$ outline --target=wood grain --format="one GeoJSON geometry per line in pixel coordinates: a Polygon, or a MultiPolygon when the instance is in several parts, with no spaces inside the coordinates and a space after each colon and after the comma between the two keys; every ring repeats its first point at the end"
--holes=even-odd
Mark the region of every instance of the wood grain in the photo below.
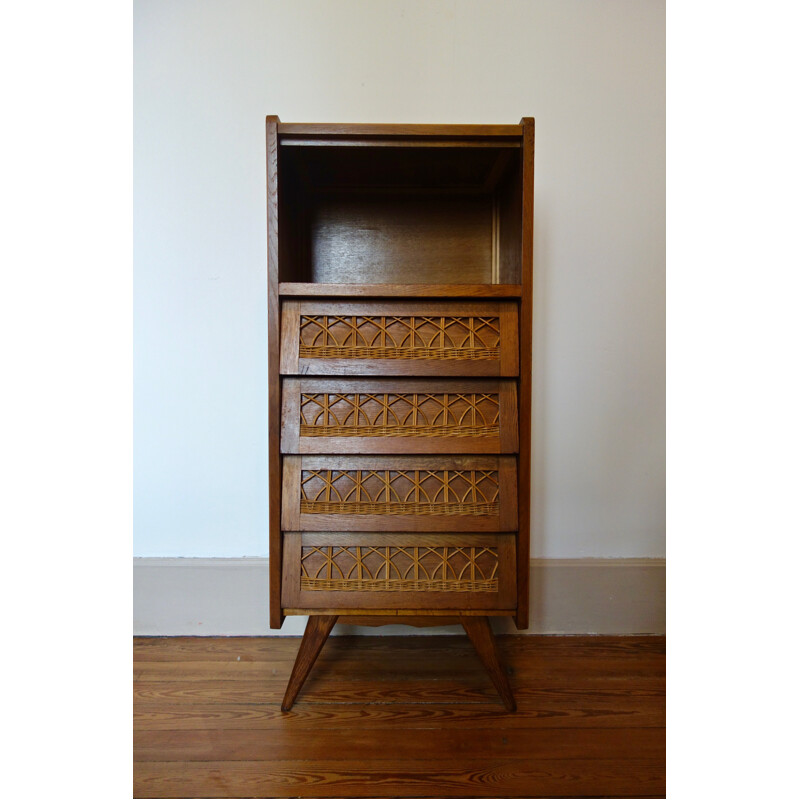
{"type": "Polygon", "coordinates": [[[300,507],[299,503],[301,471],[301,456],[287,455],[283,459],[282,498],[283,498],[281,520],[281,527],[283,531],[298,531],[300,526],[300,507]]]}
{"type": "Polygon", "coordinates": [[[280,374],[290,374],[298,372],[299,356],[298,340],[300,328],[300,302],[293,299],[281,301],[281,326],[280,349],[280,374]]]}
{"type": "Polygon", "coordinates": [[[522,196],[523,174],[521,153],[505,153],[512,158],[506,171],[502,173],[495,189],[495,199],[497,226],[496,237],[496,245],[498,252],[498,281],[503,284],[520,284],[522,272],[521,244],[522,240],[522,196]]]}
{"type": "Polygon", "coordinates": [[[336,615],[309,617],[307,624],[296,659],[294,663],[281,706],[281,711],[286,712],[290,710],[335,624],[337,619],[336,615]]]}
{"type": "Polygon", "coordinates": [[[377,627],[391,624],[406,625],[419,628],[426,627],[438,627],[444,625],[460,625],[460,616],[422,616],[418,615],[412,616],[404,616],[400,610],[390,621],[384,616],[366,616],[358,615],[346,617],[339,621],[344,624],[371,627],[377,627]]]}
{"type": "MultiPolygon", "coordinates": [[[[323,669],[318,668],[312,672],[303,696],[303,703],[317,704],[340,703],[419,703],[443,705],[463,704],[495,707],[498,703],[496,689],[489,683],[482,666],[478,665],[480,676],[469,680],[462,675],[459,679],[442,677],[441,666],[434,673],[426,669],[416,681],[411,676],[378,682],[372,675],[346,676],[339,679],[327,679],[323,669]]],[[[292,665],[287,663],[285,671],[279,678],[277,673],[260,680],[243,680],[221,683],[215,680],[189,682],[176,686],[173,681],[153,681],[139,684],[134,693],[134,701],[152,703],[167,702],[171,704],[192,705],[196,703],[245,703],[280,702],[283,697],[292,665]]],[[[649,701],[664,694],[664,683],[647,678],[630,677],[611,684],[604,679],[569,680],[565,677],[552,676],[553,686],[546,691],[549,696],[556,695],[565,700],[576,701],[586,693],[597,693],[610,702],[624,695],[649,701]]],[[[517,683],[515,687],[515,696],[520,706],[541,696],[541,691],[517,683]]]]}
{"type": "MultiPolygon", "coordinates": [[[[293,663],[298,640],[293,637],[292,650],[257,660],[248,660],[244,653],[226,661],[216,659],[137,662],[135,669],[136,680],[145,683],[179,679],[183,682],[203,682],[211,680],[257,680],[268,677],[275,670],[283,671],[293,663]]],[[[615,657],[591,657],[591,665],[587,670],[570,657],[559,657],[554,654],[542,662],[525,663],[515,668],[515,674],[531,685],[545,683],[552,688],[570,681],[602,682],[606,684],[648,677],[663,661],[663,656],[639,656],[634,660],[615,657]]],[[[328,645],[334,652],[326,658],[325,675],[329,678],[368,678],[374,673],[376,680],[399,679],[402,674],[401,668],[387,659],[387,650],[370,650],[359,640],[354,641],[337,635],[328,645]],[[353,652],[341,652],[345,639],[353,652]]],[[[453,678],[474,673],[472,659],[463,636],[447,638],[448,646],[437,645],[434,640],[425,649],[408,650],[398,646],[391,651],[402,659],[403,669],[413,671],[419,678],[423,675],[443,677],[436,662],[440,657],[449,662],[457,656],[459,660],[449,676],[453,678]]],[[[403,617],[380,620],[380,624],[399,624],[403,617]]],[[[507,638],[502,640],[504,653],[514,655],[515,651],[506,644],[507,638]]],[[[445,622],[435,617],[429,619],[431,624],[441,625],[445,622]]],[[[361,619],[354,617],[348,624],[361,624],[361,619]]],[[[462,621],[453,617],[459,626],[462,621]]],[[[413,617],[415,624],[421,618],[413,617]]],[[[443,637],[425,637],[439,640],[443,637]]]]}
{"type": "Polygon", "coordinates": [[[519,365],[519,448],[518,465],[519,499],[519,529],[517,556],[517,588],[518,594],[516,624],[519,629],[527,629],[529,622],[529,573],[531,500],[532,426],[533,310],[534,183],[534,118],[525,117],[521,121],[523,132],[523,154],[521,227],[522,231],[521,256],[522,297],[520,302],[519,321],[520,360],[519,365]]]}
{"type": "MultiPolygon", "coordinates": [[[[643,659],[664,659],[666,649],[664,636],[611,636],[581,635],[565,636],[543,635],[509,636],[500,636],[505,651],[523,659],[526,655],[536,655],[535,663],[551,663],[554,658],[565,659],[583,668],[613,659],[615,664],[641,663],[643,659]]],[[[295,651],[298,640],[291,637],[138,637],[134,639],[133,664],[146,664],[162,662],[197,662],[220,661],[249,662],[272,661],[295,651]]],[[[454,639],[444,637],[363,637],[359,639],[359,651],[379,654],[402,652],[405,658],[415,653],[422,655],[443,650],[453,654],[454,639]]],[[[335,637],[328,645],[340,655],[349,653],[351,641],[344,637],[335,637]]],[[[470,652],[469,645],[458,636],[463,652],[470,652]]]]}
{"type": "Polygon", "coordinates": [[[367,283],[358,284],[344,283],[283,282],[278,285],[281,296],[363,297],[386,298],[408,297],[431,298],[450,298],[457,297],[472,298],[517,297],[521,295],[522,287],[518,284],[442,284],[410,283],[406,284],[388,283],[381,284],[367,283]]]}
{"type": "Polygon", "coordinates": [[[420,359],[407,359],[329,358],[300,358],[297,369],[286,374],[361,376],[385,376],[392,375],[400,377],[436,376],[440,377],[447,376],[493,377],[515,375],[516,372],[502,372],[500,359],[492,359],[467,361],[432,358],[420,359]]]}
{"type": "MultiPolygon", "coordinates": [[[[371,616],[392,617],[402,617],[409,613],[414,613],[414,618],[422,623],[425,617],[437,618],[436,622],[431,624],[447,624],[439,618],[454,616],[475,615],[483,616],[490,612],[485,609],[480,610],[468,609],[454,609],[448,607],[444,608],[414,608],[412,612],[403,609],[393,608],[388,609],[376,608],[369,608],[368,612],[371,616]]],[[[362,609],[336,607],[327,609],[288,607],[284,609],[285,615],[307,616],[324,613],[336,613],[343,616],[360,616],[366,612],[362,609]]],[[[515,608],[506,610],[502,609],[491,609],[491,617],[513,616],[516,612],[515,608]]],[[[393,625],[396,620],[391,620],[393,625]]]]}
{"type": "MultiPolygon", "coordinates": [[[[318,704],[302,704],[292,709],[293,726],[297,729],[316,728],[321,725],[340,728],[352,725],[365,729],[389,727],[456,728],[464,731],[500,727],[504,730],[565,727],[598,728],[620,727],[643,728],[661,728],[664,723],[664,713],[659,699],[648,701],[640,696],[627,698],[620,696],[613,698],[592,695],[588,690],[582,693],[580,702],[539,693],[535,709],[520,709],[510,716],[503,708],[479,705],[405,704],[344,705],[336,708],[318,704]]],[[[175,704],[160,700],[153,703],[138,699],[133,723],[138,730],[262,730],[281,732],[285,715],[277,705],[246,703],[215,703],[175,704]]]]}
{"type": "Polygon", "coordinates": [[[269,586],[270,628],[280,628],[283,621],[280,605],[281,548],[282,542],[280,533],[281,493],[280,417],[281,413],[280,384],[280,312],[278,288],[279,272],[278,209],[278,133],[279,118],[275,116],[266,116],[267,176],[267,265],[268,331],[268,453],[269,475],[269,532],[270,574],[269,586]]]}
{"type": "Polygon", "coordinates": [[[337,762],[310,762],[301,760],[273,762],[147,762],[136,765],[135,797],[147,797],[368,797],[524,797],[629,797],[640,798],[664,796],[663,764],[660,760],[628,759],[621,765],[617,760],[504,760],[458,757],[414,762],[391,760],[366,765],[337,762]]]}
{"type": "Polygon", "coordinates": [[[309,230],[310,262],[308,266],[311,281],[323,283],[413,283],[472,284],[491,283],[492,213],[491,200],[484,196],[421,197],[358,193],[341,195],[319,194],[309,211],[313,220],[309,230]]]}
{"type": "MultiPolygon", "coordinates": [[[[561,647],[552,637],[532,636],[530,642],[518,642],[514,636],[497,636],[503,656],[523,685],[519,690],[553,697],[557,692],[591,687],[595,692],[608,691],[615,703],[617,690],[663,689],[663,637],[661,649],[648,647],[650,637],[569,637],[569,648],[561,647]],[[620,649],[597,645],[596,639],[631,638],[643,646],[620,649]]],[[[181,683],[206,683],[215,678],[221,681],[269,681],[274,677],[280,689],[292,666],[299,638],[282,638],[273,644],[272,639],[234,639],[210,639],[206,647],[189,638],[138,640],[134,658],[134,674],[137,684],[177,680],[181,683]],[[151,642],[146,649],[138,643],[151,642]]],[[[405,673],[420,680],[436,676],[444,679],[438,662],[444,660],[448,666],[448,675],[454,680],[476,678],[483,682],[480,671],[476,669],[471,647],[464,636],[404,637],[359,637],[335,636],[329,641],[317,668],[325,673],[325,680],[366,679],[373,675],[380,681],[400,680],[405,673]]]]}
{"type": "Polygon", "coordinates": [[[621,728],[576,730],[564,728],[550,730],[514,728],[512,735],[504,735],[494,727],[463,729],[453,726],[445,730],[416,728],[413,736],[400,736],[392,729],[349,730],[345,747],[331,748],[331,740],[335,732],[321,728],[315,734],[307,729],[295,730],[287,726],[279,736],[257,735],[247,730],[223,730],[201,731],[192,730],[139,732],[135,738],[134,761],[199,761],[210,759],[229,761],[274,761],[291,760],[301,748],[306,760],[374,763],[388,759],[409,762],[429,758],[432,752],[460,753],[474,746],[477,738],[483,740],[482,755],[487,758],[528,759],[534,761],[541,758],[572,759],[599,757],[621,759],[634,747],[642,758],[657,759],[663,751],[663,732],[656,728],[637,729],[621,728]]]}
{"type": "Polygon", "coordinates": [[[291,638],[181,638],[137,639],[134,643],[134,797],[664,797],[664,639],[660,637],[582,637],[499,636],[497,643],[514,684],[519,711],[511,715],[500,708],[496,694],[466,637],[330,637],[292,711],[281,713],[280,704],[299,641],[291,638]],[[439,682],[431,679],[436,675],[451,675],[439,682]]]}
{"type": "Polygon", "coordinates": [[[335,137],[348,136],[433,137],[520,137],[521,125],[482,125],[460,124],[453,125],[421,124],[306,123],[279,123],[278,132],[284,139],[290,135],[335,137]]]}
{"type": "Polygon", "coordinates": [[[496,642],[487,617],[463,617],[461,623],[500,696],[506,711],[516,711],[516,704],[508,676],[499,661],[496,642]]]}
{"type": "MultiPolygon", "coordinates": [[[[519,142],[513,139],[505,140],[499,138],[493,141],[486,139],[463,139],[429,138],[416,140],[408,138],[395,138],[338,137],[335,141],[337,148],[368,148],[372,150],[383,148],[402,148],[406,150],[434,148],[449,151],[460,148],[473,150],[478,149],[515,149],[520,147],[519,142]]],[[[322,137],[289,135],[282,137],[281,146],[329,147],[332,143],[330,137],[322,137]]]]}

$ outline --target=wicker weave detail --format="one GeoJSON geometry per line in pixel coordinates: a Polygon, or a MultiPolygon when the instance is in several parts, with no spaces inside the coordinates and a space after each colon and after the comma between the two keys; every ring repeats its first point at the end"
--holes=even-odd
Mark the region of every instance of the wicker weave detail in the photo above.
{"type": "Polygon", "coordinates": [[[300,584],[301,590],[320,591],[381,591],[404,592],[418,591],[473,592],[498,592],[498,579],[467,581],[443,580],[335,580],[301,578],[300,584]]]}
{"type": "Polygon", "coordinates": [[[392,436],[477,438],[499,436],[499,425],[479,426],[459,426],[455,425],[434,427],[424,426],[360,426],[356,427],[346,426],[321,426],[300,424],[300,436],[315,437],[379,437],[392,436]]]}
{"type": "Polygon", "coordinates": [[[300,344],[298,357],[308,359],[399,359],[470,360],[497,360],[499,356],[499,348],[472,348],[450,349],[417,348],[359,347],[309,346],[300,344]]]}
{"type": "Polygon", "coordinates": [[[424,547],[376,546],[304,546],[301,553],[300,576],[301,589],[313,591],[385,591],[404,592],[427,591],[466,592],[498,592],[497,572],[499,561],[497,548],[476,546],[450,547],[442,546],[424,547]]]}
{"type": "Polygon", "coordinates": [[[300,511],[305,514],[353,514],[406,515],[450,515],[495,516],[499,515],[499,503],[432,503],[428,504],[418,503],[388,503],[376,502],[372,503],[311,501],[301,500],[300,511]]]}
{"type": "Polygon", "coordinates": [[[300,396],[300,436],[335,437],[383,437],[387,436],[480,438],[499,435],[499,395],[486,393],[307,393],[300,396]]]}
{"type": "Polygon", "coordinates": [[[301,476],[300,513],[305,514],[439,515],[499,516],[499,484],[497,470],[303,470],[301,476]]]}
{"type": "Polygon", "coordinates": [[[302,315],[300,319],[299,358],[331,359],[335,358],[366,359],[498,360],[499,356],[500,336],[499,317],[358,316],[302,315]]]}

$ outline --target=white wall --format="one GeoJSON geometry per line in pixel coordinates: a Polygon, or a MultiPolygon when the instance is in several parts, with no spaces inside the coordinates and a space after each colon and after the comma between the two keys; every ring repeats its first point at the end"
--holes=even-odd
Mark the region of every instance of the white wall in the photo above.
{"type": "Polygon", "coordinates": [[[517,123],[522,115],[536,116],[533,557],[656,557],[664,555],[665,3],[622,0],[134,0],[134,555],[236,557],[267,554],[265,174],[264,116],[275,112],[283,121],[517,123]]]}

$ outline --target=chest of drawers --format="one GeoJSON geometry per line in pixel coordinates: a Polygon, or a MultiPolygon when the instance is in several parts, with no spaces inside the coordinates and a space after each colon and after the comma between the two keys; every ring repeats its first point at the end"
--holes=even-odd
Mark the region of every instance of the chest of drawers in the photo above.
{"type": "Polygon", "coordinates": [[[287,614],[310,617],[282,707],[290,708],[337,618],[360,623],[463,624],[507,708],[515,707],[511,688],[498,660],[489,617],[510,615],[521,629],[528,623],[533,205],[533,119],[506,126],[348,125],[286,124],[267,117],[267,204],[269,321],[270,625],[279,628],[287,614]]]}

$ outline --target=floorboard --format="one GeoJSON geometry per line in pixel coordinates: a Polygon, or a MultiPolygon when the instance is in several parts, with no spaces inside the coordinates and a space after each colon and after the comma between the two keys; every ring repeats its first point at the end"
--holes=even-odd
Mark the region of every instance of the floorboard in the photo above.
{"type": "Polygon", "coordinates": [[[331,637],[290,713],[280,713],[280,704],[300,640],[295,638],[142,638],[134,640],[134,797],[665,797],[664,637],[586,637],[500,636],[497,641],[519,705],[517,713],[507,713],[465,636],[375,637],[331,637]]]}

